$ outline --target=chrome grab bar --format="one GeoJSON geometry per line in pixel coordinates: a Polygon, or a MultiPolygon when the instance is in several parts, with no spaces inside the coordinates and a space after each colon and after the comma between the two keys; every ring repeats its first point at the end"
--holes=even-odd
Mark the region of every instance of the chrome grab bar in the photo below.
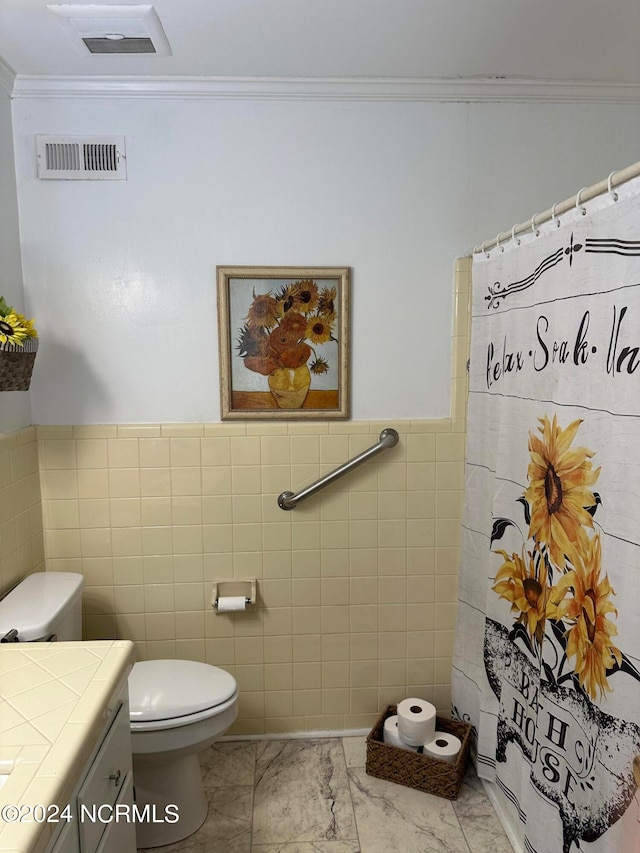
{"type": "Polygon", "coordinates": [[[284,510],[292,510],[300,501],[309,497],[322,488],[328,485],[387,448],[395,446],[399,440],[398,432],[391,428],[385,428],[380,434],[378,443],[359,454],[334,471],[324,476],[301,491],[297,494],[290,491],[283,492],[278,498],[278,506],[284,510]]]}

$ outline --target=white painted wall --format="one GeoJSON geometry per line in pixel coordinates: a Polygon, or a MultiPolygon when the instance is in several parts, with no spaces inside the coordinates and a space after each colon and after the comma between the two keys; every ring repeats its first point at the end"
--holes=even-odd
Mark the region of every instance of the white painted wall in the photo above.
{"type": "MultiPolygon", "coordinates": [[[[11,113],[11,100],[0,85],[0,296],[4,296],[9,304],[21,311],[24,309],[16,187],[13,148],[13,135],[11,113]]],[[[17,430],[31,423],[30,392],[0,392],[0,432],[17,430]]]]}
{"type": "Polygon", "coordinates": [[[42,342],[32,386],[33,418],[35,423],[217,421],[219,409],[215,265],[349,265],[352,269],[352,415],[353,419],[432,418],[448,416],[453,260],[480,242],[636,160],[640,112],[622,105],[578,104],[476,104],[186,99],[68,98],[15,99],[14,126],[27,311],[36,318],[42,342]],[[37,181],[35,157],[35,133],[125,134],[129,176],[126,182],[37,181]]]}

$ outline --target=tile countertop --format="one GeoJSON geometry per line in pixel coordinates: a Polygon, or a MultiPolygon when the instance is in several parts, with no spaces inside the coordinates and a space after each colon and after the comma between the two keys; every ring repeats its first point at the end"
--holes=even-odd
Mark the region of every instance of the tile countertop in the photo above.
{"type": "MultiPolygon", "coordinates": [[[[115,688],[127,678],[134,661],[134,647],[130,641],[109,641],[4,644],[0,646],[0,774],[9,774],[0,791],[0,811],[7,803],[25,807],[38,804],[65,807],[112,709],[110,704],[115,688]]],[[[0,818],[0,853],[43,853],[60,824],[48,822],[23,822],[7,823],[0,818]]]]}

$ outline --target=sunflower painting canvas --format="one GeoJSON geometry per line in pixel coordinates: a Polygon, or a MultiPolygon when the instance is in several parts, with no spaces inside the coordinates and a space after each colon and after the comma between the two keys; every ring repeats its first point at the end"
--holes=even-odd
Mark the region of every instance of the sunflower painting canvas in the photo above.
{"type": "Polygon", "coordinates": [[[271,418],[278,419],[305,418],[347,418],[349,414],[348,354],[348,308],[349,268],[247,267],[221,267],[217,267],[221,406],[221,419],[271,418]]]}

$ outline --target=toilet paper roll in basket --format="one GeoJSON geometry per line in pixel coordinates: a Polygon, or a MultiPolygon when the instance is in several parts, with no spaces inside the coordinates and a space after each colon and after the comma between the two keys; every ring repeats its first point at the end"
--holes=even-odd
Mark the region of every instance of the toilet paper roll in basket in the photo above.
{"type": "Polygon", "coordinates": [[[400,736],[405,743],[418,747],[433,740],[435,735],[436,709],[430,702],[416,698],[408,698],[403,700],[397,705],[398,727],[400,736]]]}
{"type": "Polygon", "coordinates": [[[216,605],[217,612],[231,612],[244,611],[246,608],[246,598],[243,594],[239,596],[221,596],[217,598],[216,605]]]}
{"type": "Polygon", "coordinates": [[[446,732],[436,731],[434,739],[430,742],[424,744],[423,750],[423,754],[454,764],[462,746],[461,740],[454,735],[446,732]]]}
{"type": "Polygon", "coordinates": [[[417,746],[412,746],[404,742],[401,738],[398,729],[398,719],[397,715],[391,715],[385,719],[383,730],[383,740],[386,745],[391,745],[405,749],[405,750],[417,752],[418,748],[417,746]]]}

